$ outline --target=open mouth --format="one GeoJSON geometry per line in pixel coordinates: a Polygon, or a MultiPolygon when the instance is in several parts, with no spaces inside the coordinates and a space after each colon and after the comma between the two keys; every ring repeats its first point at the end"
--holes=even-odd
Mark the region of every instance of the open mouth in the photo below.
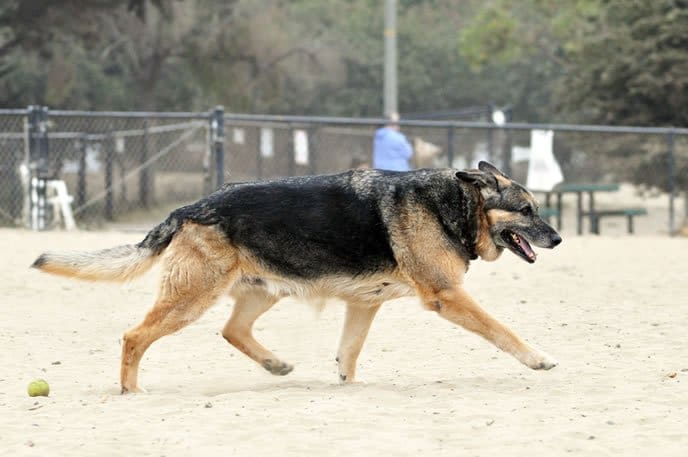
{"type": "Polygon", "coordinates": [[[501,234],[502,239],[506,242],[508,248],[520,257],[530,263],[534,263],[536,259],[536,255],[529,244],[526,239],[514,232],[505,229],[501,234]]]}

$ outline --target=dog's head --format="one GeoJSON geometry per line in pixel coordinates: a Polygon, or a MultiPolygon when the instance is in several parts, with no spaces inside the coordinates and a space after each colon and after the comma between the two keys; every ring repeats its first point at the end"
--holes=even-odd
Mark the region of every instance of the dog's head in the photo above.
{"type": "Polygon", "coordinates": [[[531,192],[521,185],[512,180],[488,162],[480,161],[478,170],[466,170],[457,172],[456,176],[461,180],[476,186],[480,191],[484,199],[484,207],[489,225],[490,236],[495,245],[501,248],[507,248],[529,263],[535,262],[536,255],[529,243],[542,248],[552,248],[558,245],[562,240],[561,236],[539,216],[537,202],[531,192]]]}

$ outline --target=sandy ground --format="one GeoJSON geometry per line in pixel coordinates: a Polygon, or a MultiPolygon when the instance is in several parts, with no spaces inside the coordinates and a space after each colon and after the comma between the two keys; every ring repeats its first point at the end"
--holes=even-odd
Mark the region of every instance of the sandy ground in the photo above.
{"type": "Polygon", "coordinates": [[[318,316],[302,303],[283,301],[257,323],[257,338],[297,367],[288,377],[273,377],[225,342],[219,334],[232,306],[224,299],[193,325],[154,344],[143,359],[140,381],[148,394],[119,396],[118,385],[121,333],[141,319],[155,297],[157,270],[126,286],[77,282],[45,275],[26,268],[43,249],[93,249],[140,240],[140,234],[110,232],[52,233],[0,230],[0,275],[0,454],[16,456],[99,455],[181,456],[198,455],[390,455],[550,456],[565,455],[638,455],[685,456],[688,445],[688,255],[688,240],[663,237],[567,237],[555,251],[541,251],[537,264],[529,265],[507,252],[498,263],[474,262],[466,279],[467,289],[494,315],[559,360],[560,366],[549,372],[532,372],[479,338],[421,309],[412,299],[388,303],[378,315],[360,359],[357,385],[341,386],[336,382],[335,354],[344,309],[335,303],[318,316]],[[25,392],[29,380],[43,377],[52,385],[49,398],[29,398],[25,392]]]}

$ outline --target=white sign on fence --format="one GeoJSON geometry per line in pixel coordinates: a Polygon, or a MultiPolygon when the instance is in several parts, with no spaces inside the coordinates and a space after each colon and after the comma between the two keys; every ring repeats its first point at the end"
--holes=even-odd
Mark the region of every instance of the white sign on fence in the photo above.
{"type": "Polygon", "coordinates": [[[125,153],[125,138],[122,136],[115,136],[115,149],[116,153],[121,154],[125,153]]]}
{"type": "Polygon", "coordinates": [[[309,151],[308,136],[306,130],[293,130],[294,157],[295,164],[302,165],[308,165],[309,161],[309,151]]]}
{"type": "Polygon", "coordinates": [[[554,132],[550,130],[531,130],[531,151],[528,170],[527,183],[527,187],[532,190],[539,191],[550,191],[557,184],[563,181],[563,175],[560,167],[553,153],[553,138],[554,132]]]}
{"type": "Polygon", "coordinates": [[[274,134],[272,128],[261,128],[260,133],[260,146],[261,156],[268,158],[274,156],[274,134]]]}
{"type": "Polygon", "coordinates": [[[233,142],[236,144],[244,144],[245,142],[245,130],[242,128],[234,128],[233,131],[233,142]]]}

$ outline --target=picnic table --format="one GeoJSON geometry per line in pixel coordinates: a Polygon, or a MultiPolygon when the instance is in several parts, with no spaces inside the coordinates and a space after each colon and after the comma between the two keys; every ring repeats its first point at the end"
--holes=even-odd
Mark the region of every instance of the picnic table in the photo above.
{"type": "MultiPolygon", "coordinates": [[[[556,194],[557,198],[556,214],[557,222],[557,230],[561,230],[562,199],[564,194],[576,194],[576,231],[580,236],[583,232],[583,219],[586,215],[590,217],[590,231],[594,233],[599,233],[599,215],[595,208],[595,192],[616,192],[620,189],[618,184],[599,184],[577,183],[564,183],[556,186],[550,191],[545,193],[545,204],[548,208],[552,207],[551,202],[552,194],[556,194]],[[588,194],[588,208],[584,210],[583,205],[583,194],[588,194]]],[[[629,221],[629,231],[632,231],[632,215],[629,221]]]]}

